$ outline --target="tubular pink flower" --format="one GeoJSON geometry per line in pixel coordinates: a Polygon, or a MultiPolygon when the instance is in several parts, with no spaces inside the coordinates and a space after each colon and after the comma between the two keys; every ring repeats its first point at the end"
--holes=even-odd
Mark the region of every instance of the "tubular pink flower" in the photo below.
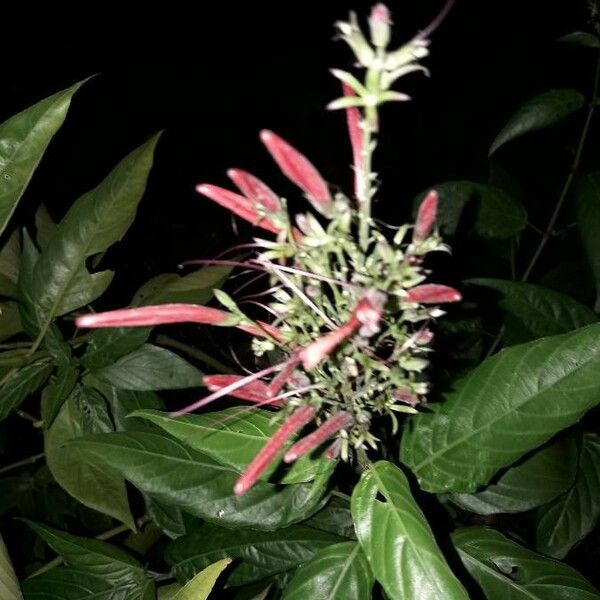
{"type": "Polygon", "coordinates": [[[294,461],[303,456],[330,438],[339,431],[351,427],[354,422],[353,416],[347,412],[340,412],[326,420],[320,427],[294,444],[284,455],[284,462],[289,463],[294,461]]]}
{"type": "Polygon", "coordinates": [[[405,301],[426,304],[433,304],[458,302],[462,300],[462,296],[459,291],[448,286],[433,284],[425,284],[414,287],[408,291],[405,301]]]}
{"type": "Polygon", "coordinates": [[[259,453],[248,466],[244,472],[237,481],[234,487],[234,493],[239,496],[245,494],[254,484],[273,462],[284,445],[294,434],[300,430],[314,418],[316,412],[314,408],[309,406],[304,406],[294,411],[283,423],[280,427],[271,437],[259,453]]]}
{"type": "Polygon", "coordinates": [[[421,204],[419,208],[417,217],[413,233],[413,242],[421,242],[427,239],[431,233],[437,215],[438,203],[438,195],[435,190],[431,190],[421,204]]]}
{"type": "Polygon", "coordinates": [[[415,394],[408,390],[404,389],[397,389],[392,392],[393,397],[400,402],[404,403],[413,407],[424,402],[423,398],[415,394]]]}
{"type": "MultiPolygon", "coordinates": [[[[361,126],[361,115],[358,107],[348,107],[346,110],[346,116],[348,132],[351,144],[353,159],[354,181],[354,192],[356,197],[359,191],[362,174],[364,168],[363,151],[363,132],[361,126]]],[[[355,96],[354,92],[350,86],[345,83],[342,83],[343,92],[344,96],[355,96]]]]}
{"type": "Polygon", "coordinates": [[[263,216],[259,215],[251,201],[244,196],[212,184],[200,184],[195,188],[198,193],[207,197],[241,218],[255,225],[275,234],[280,233],[280,228],[275,225],[263,216]]]}
{"type": "Polygon", "coordinates": [[[332,207],[332,198],[327,184],[318,171],[307,158],[279,136],[268,130],[264,130],[259,133],[261,140],[284,174],[294,183],[304,191],[312,202],[326,212],[330,211],[332,207]]]}
{"type": "MultiPolygon", "coordinates": [[[[269,400],[270,393],[267,385],[257,380],[248,382],[241,387],[229,393],[230,396],[255,403],[259,403],[265,405],[282,406],[282,402],[278,400],[269,400]]],[[[211,392],[216,392],[246,378],[240,375],[225,375],[217,374],[215,375],[207,375],[203,377],[203,382],[211,392]]]]}
{"type": "Polygon", "coordinates": [[[252,205],[257,205],[272,213],[278,213],[282,211],[282,207],[279,197],[262,181],[253,175],[243,170],[231,168],[227,172],[228,176],[247,199],[251,201],[252,205]]]}
{"type": "Polygon", "coordinates": [[[165,304],[161,305],[122,309],[78,316],[75,321],[78,328],[136,327],[180,323],[192,323],[227,326],[230,322],[233,326],[255,336],[265,337],[270,336],[278,340],[282,337],[276,327],[258,321],[256,326],[245,324],[236,323],[236,317],[225,311],[205,306],[189,304],[165,304]]]}

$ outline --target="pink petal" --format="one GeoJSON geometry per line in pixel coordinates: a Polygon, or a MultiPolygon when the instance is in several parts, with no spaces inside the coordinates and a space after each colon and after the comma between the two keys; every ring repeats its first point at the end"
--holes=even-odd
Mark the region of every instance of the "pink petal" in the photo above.
{"type": "Polygon", "coordinates": [[[240,169],[230,169],[226,172],[229,177],[247,199],[251,201],[253,205],[259,205],[269,212],[278,213],[282,211],[282,207],[279,197],[263,182],[252,174],[240,169]]]}
{"type": "Polygon", "coordinates": [[[426,304],[432,304],[458,302],[462,300],[460,292],[455,289],[448,286],[433,284],[424,284],[413,288],[408,291],[405,301],[426,304]]]}
{"type": "MultiPolygon", "coordinates": [[[[258,380],[249,382],[242,387],[232,391],[229,395],[236,398],[262,404],[281,406],[283,402],[275,400],[268,401],[270,393],[267,385],[258,380]]],[[[219,391],[228,386],[245,378],[244,376],[238,375],[218,375],[207,375],[203,377],[203,382],[211,392],[219,391]]]]}
{"type": "Polygon", "coordinates": [[[304,406],[299,408],[289,416],[272,436],[237,481],[234,487],[234,493],[239,496],[245,494],[254,484],[273,462],[283,446],[291,437],[313,419],[315,414],[315,409],[309,406],[304,406]]]}
{"type": "Polygon", "coordinates": [[[352,426],[354,422],[353,416],[347,412],[340,412],[326,420],[318,429],[303,438],[297,442],[288,450],[284,456],[284,462],[289,463],[294,461],[303,456],[318,446],[338,432],[352,426]]]}
{"type": "MultiPolygon", "coordinates": [[[[360,181],[362,174],[364,161],[362,156],[363,146],[363,132],[360,125],[361,119],[360,110],[356,107],[350,107],[346,109],[347,126],[352,149],[354,173],[354,190],[355,196],[359,193],[360,181]]],[[[344,96],[353,96],[356,95],[349,85],[342,83],[344,96]]]]}
{"type": "Polygon", "coordinates": [[[303,190],[312,201],[327,209],[331,208],[332,198],[327,184],[317,170],[307,158],[276,134],[268,130],[260,131],[261,140],[284,174],[294,183],[303,190]]]}
{"type": "Polygon", "coordinates": [[[254,208],[250,200],[243,196],[215,185],[207,184],[201,184],[196,187],[196,191],[214,201],[236,215],[254,225],[276,234],[281,230],[265,218],[261,217],[254,208]]]}
{"type": "Polygon", "coordinates": [[[438,203],[438,195],[435,190],[431,190],[421,204],[419,208],[414,230],[413,231],[413,242],[421,242],[428,238],[431,233],[437,215],[438,203]]]}
{"type": "Polygon", "coordinates": [[[322,336],[302,349],[298,355],[305,369],[310,370],[317,366],[323,360],[342,342],[351,335],[359,327],[360,323],[354,317],[352,320],[335,330],[322,336]]]}

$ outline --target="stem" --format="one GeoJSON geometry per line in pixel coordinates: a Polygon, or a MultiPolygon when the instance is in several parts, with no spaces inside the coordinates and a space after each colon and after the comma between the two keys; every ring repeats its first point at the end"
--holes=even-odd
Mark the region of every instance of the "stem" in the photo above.
{"type": "Polygon", "coordinates": [[[28,457],[21,460],[0,468],[0,474],[2,474],[17,468],[28,465],[33,464],[45,456],[45,453],[41,452],[43,453],[36,454],[28,457]]]}
{"type": "Polygon", "coordinates": [[[176,340],[164,334],[161,334],[156,337],[156,342],[160,345],[167,346],[181,351],[211,367],[220,374],[231,374],[235,372],[232,369],[223,363],[207,354],[201,350],[176,340]]]}
{"type": "Polygon", "coordinates": [[[579,166],[584,146],[587,139],[591,123],[595,110],[595,106],[597,101],[600,81],[600,54],[599,52],[594,78],[592,98],[589,105],[586,119],[583,127],[575,156],[572,165],[553,212],[540,242],[522,278],[523,283],[527,281],[543,250],[552,235],[557,220],[561,209],[565,201],[579,166]]]}

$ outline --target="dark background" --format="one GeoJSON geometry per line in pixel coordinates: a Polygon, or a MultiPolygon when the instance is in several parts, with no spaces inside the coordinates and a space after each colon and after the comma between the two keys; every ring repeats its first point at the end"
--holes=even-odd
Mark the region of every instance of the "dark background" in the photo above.
{"type": "MultiPolygon", "coordinates": [[[[5,14],[3,75],[4,91],[0,100],[0,120],[90,74],[99,73],[76,96],[66,123],[54,140],[20,208],[21,218],[28,218],[41,200],[46,203],[53,217],[58,220],[77,197],[98,182],[122,156],[158,130],[164,129],[149,187],[136,222],[123,243],[111,251],[106,260],[119,274],[106,299],[119,292],[126,296],[151,275],[173,269],[181,260],[210,256],[234,242],[230,216],[192,191],[198,182],[227,183],[225,171],[230,166],[246,167],[270,183],[278,192],[292,197],[294,190],[272,163],[256,136],[261,127],[272,128],[307,154],[328,180],[350,189],[350,157],[342,113],[326,113],[324,105],[339,94],[338,82],[329,75],[328,67],[349,67],[351,54],[343,42],[333,40],[333,21],[346,17],[349,8],[366,15],[372,2],[311,0],[302,2],[204,3],[184,7],[170,2],[157,9],[91,4],[84,10],[35,12],[32,7],[24,7],[21,14],[5,14]]],[[[431,79],[415,74],[402,81],[402,89],[413,95],[414,102],[385,107],[378,165],[384,183],[376,209],[378,216],[396,223],[408,215],[412,196],[424,188],[447,179],[488,178],[487,147],[507,118],[526,99],[549,88],[574,86],[589,91],[594,55],[589,50],[556,43],[556,38],[574,30],[588,28],[587,0],[565,0],[555,3],[515,0],[458,0],[450,16],[434,36],[430,59],[431,79]]],[[[544,157],[544,143],[532,149],[524,143],[520,154],[499,152],[500,165],[507,161],[514,172],[524,168],[535,185],[555,189],[553,177],[563,178],[567,163],[555,146],[544,157]]],[[[390,3],[400,41],[427,25],[440,8],[442,0],[405,0],[390,3]]]]}

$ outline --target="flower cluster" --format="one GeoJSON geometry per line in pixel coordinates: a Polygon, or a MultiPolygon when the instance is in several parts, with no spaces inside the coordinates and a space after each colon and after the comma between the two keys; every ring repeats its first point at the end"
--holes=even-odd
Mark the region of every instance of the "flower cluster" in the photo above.
{"type": "Polygon", "coordinates": [[[389,88],[399,77],[424,68],[417,62],[428,53],[428,35],[445,12],[429,28],[398,49],[388,52],[391,22],[387,7],[377,4],[369,17],[370,42],[364,37],[355,16],[336,25],[341,38],[348,43],[365,75],[363,83],[346,71],[332,71],[343,83],[344,96],[328,105],[330,109],[345,109],[356,177],[352,198],[333,191],[309,159],[276,134],[265,129],[259,137],[283,173],[302,191],[319,216],[310,212],[290,217],[284,200],[254,175],[237,168],[227,172],[238,192],[208,184],[197,185],[196,191],[275,237],[271,239],[255,238],[256,255],[245,261],[197,261],[205,263],[239,264],[266,273],[270,279],[270,299],[264,306],[273,318],[269,323],[251,320],[222,290],[215,294],[225,310],[178,304],[142,307],[81,316],[76,324],[81,327],[147,326],[165,323],[188,322],[237,327],[253,335],[253,353],[273,358],[269,367],[247,376],[209,375],[203,379],[211,394],[175,415],[195,410],[226,395],[261,405],[279,408],[280,427],[242,475],[234,488],[237,495],[246,492],[288,445],[291,438],[311,422],[317,427],[284,451],[283,460],[289,463],[327,443],[326,456],[348,460],[354,450],[377,449],[379,441],[372,424],[382,416],[391,419],[393,433],[397,430],[399,413],[413,413],[429,392],[426,372],[432,337],[431,322],[443,314],[438,304],[459,301],[461,296],[455,289],[426,282],[429,275],[423,264],[428,253],[447,250],[434,227],[438,201],[436,191],[429,192],[419,208],[415,224],[400,226],[390,240],[371,218],[371,202],[376,192],[376,178],[371,165],[379,123],[378,106],[389,101],[407,100],[406,96],[389,88]]]}

